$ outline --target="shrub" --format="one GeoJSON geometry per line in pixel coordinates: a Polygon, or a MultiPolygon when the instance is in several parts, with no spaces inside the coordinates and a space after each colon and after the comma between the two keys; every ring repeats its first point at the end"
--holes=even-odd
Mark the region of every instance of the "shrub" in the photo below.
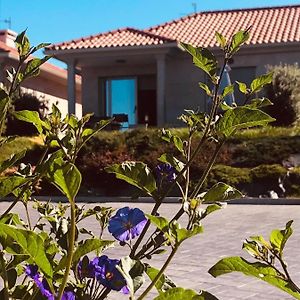
{"type": "MultiPolygon", "coordinates": [[[[14,99],[12,105],[12,111],[19,111],[24,110],[37,111],[40,117],[43,117],[47,109],[46,102],[45,98],[39,98],[31,94],[24,93],[26,94],[22,94],[14,99]]],[[[10,113],[7,118],[6,129],[6,135],[32,136],[38,134],[38,132],[34,125],[30,123],[26,123],[17,119],[10,113]]]]}
{"type": "Polygon", "coordinates": [[[272,124],[279,126],[289,126],[299,122],[300,118],[300,70],[297,64],[292,65],[286,65],[270,66],[268,67],[269,71],[273,72],[273,83],[265,87],[266,95],[273,103],[274,105],[266,108],[267,113],[268,113],[277,120],[272,124]]]}

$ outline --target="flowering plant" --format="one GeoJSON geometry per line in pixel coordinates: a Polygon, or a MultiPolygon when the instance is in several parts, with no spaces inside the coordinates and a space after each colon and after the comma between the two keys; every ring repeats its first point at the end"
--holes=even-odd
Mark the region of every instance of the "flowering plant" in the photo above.
{"type": "MultiPolygon", "coordinates": [[[[161,133],[161,139],[175,148],[178,154],[174,156],[169,153],[161,154],[156,170],[151,170],[145,163],[128,161],[108,167],[106,171],[134,186],[144,195],[152,197],[154,204],[152,211],[147,215],[138,208],[124,207],[115,212],[110,208],[96,206],[87,210],[76,205],[76,197],[81,184],[81,175],[76,166],[77,155],[84,144],[112,120],[101,121],[92,128],[85,127],[91,116],[87,114],[80,119],[73,115],[63,118],[58,108],[54,104],[50,114],[43,119],[34,111],[14,111],[14,117],[25,122],[31,122],[37,129],[45,144],[45,150],[34,169],[29,165],[23,166],[22,171],[0,179],[0,198],[11,194],[16,198],[0,216],[0,275],[3,281],[1,300],[22,299],[26,300],[45,299],[65,300],[69,299],[98,300],[105,299],[113,293],[124,293],[131,299],[144,300],[155,286],[157,293],[156,300],[187,299],[209,300],[217,298],[210,293],[202,290],[198,292],[179,287],[164,273],[184,241],[203,232],[202,220],[212,213],[222,208],[221,202],[243,196],[238,190],[224,183],[218,183],[208,189],[204,188],[205,181],[223,144],[238,131],[250,127],[266,125],[274,120],[259,108],[271,103],[266,99],[253,97],[272,80],[272,74],[263,75],[253,80],[250,86],[237,81],[238,88],[245,96],[245,105],[239,107],[234,102],[227,105],[226,100],[234,91],[234,84],[221,88],[221,80],[227,65],[232,57],[249,38],[249,30],[241,30],[228,40],[220,34],[215,34],[223,54],[223,63],[218,67],[217,59],[209,50],[182,43],[180,47],[192,56],[195,66],[205,72],[213,88],[201,82],[200,86],[211,100],[212,105],[210,113],[187,110],[179,118],[188,129],[188,136],[185,141],[165,128],[161,133]],[[49,181],[69,200],[68,205],[34,202],[40,216],[36,224],[32,223],[28,209],[29,201],[34,200],[34,187],[41,179],[49,181]],[[196,186],[190,187],[190,166],[195,157],[200,153],[204,143],[212,143],[215,148],[196,186]],[[170,220],[159,214],[159,210],[165,199],[175,188],[180,194],[181,207],[170,220]],[[116,243],[130,251],[127,256],[116,258],[108,257],[104,252],[116,243]],[[100,236],[81,226],[81,220],[95,217],[99,225],[100,236]],[[151,258],[167,251],[167,258],[159,270],[150,265],[151,258]],[[18,201],[23,203],[27,216],[26,222],[12,211],[18,201]],[[197,140],[197,146],[193,153],[191,147],[193,140],[197,140]],[[180,224],[183,215],[188,219],[184,226],[180,224]],[[109,232],[112,237],[103,239],[109,232]],[[49,151],[54,146],[56,151],[49,151]]],[[[0,136],[13,97],[23,81],[38,74],[39,67],[50,58],[32,58],[32,54],[48,44],[31,47],[27,35],[23,32],[15,39],[20,59],[16,69],[12,68],[8,73],[9,86],[0,89],[0,136]]],[[[276,286],[300,299],[299,292],[292,283],[283,263],[282,250],[291,232],[291,222],[284,231],[276,232],[269,245],[261,237],[245,243],[244,247],[258,258],[269,264],[273,272],[264,277],[265,281],[272,283],[277,272],[272,264],[274,257],[279,259],[284,269],[281,280],[276,280],[276,286]]],[[[230,258],[217,264],[209,271],[215,276],[232,271],[241,271],[236,267],[242,260],[230,258]],[[228,269],[221,271],[224,261],[228,269]]],[[[26,152],[19,152],[0,164],[0,172],[19,163],[26,152]]],[[[247,274],[256,274],[261,265],[248,265],[247,274]]],[[[0,147],[14,139],[14,137],[0,139],[0,147]]]]}

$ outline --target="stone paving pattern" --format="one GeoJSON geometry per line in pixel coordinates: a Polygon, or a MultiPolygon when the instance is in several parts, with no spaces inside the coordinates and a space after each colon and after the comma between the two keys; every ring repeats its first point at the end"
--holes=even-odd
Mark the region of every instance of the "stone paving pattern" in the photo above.
{"type": "MultiPolygon", "coordinates": [[[[206,218],[203,222],[204,228],[204,233],[185,241],[166,272],[178,286],[198,290],[203,289],[209,291],[221,300],[255,299],[260,300],[276,300],[295,299],[287,294],[255,278],[247,277],[242,274],[238,273],[224,275],[218,278],[214,278],[207,273],[208,269],[221,258],[229,256],[241,255],[251,260],[250,256],[241,249],[243,240],[252,235],[263,235],[266,239],[272,229],[283,228],[287,221],[293,219],[294,233],[287,244],[285,254],[291,275],[295,282],[300,284],[300,270],[299,266],[300,258],[300,207],[293,205],[229,205],[224,209],[214,213],[206,218]]],[[[102,205],[117,208],[126,206],[139,208],[146,212],[151,211],[152,205],[148,203],[106,203],[102,205]]],[[[160,214],[170,218],[179,208],[179,204],[164,204],[160,210],[160,214]]],[[[118,258],[127,254],[126,249],[119,247],[108,250],[106,254],[113,258],[118,258]]],[[[96,233],[98,231],[97,222],[90,218],[83,226],[96,233]]],[[[158,255],[150,263],[157,268],[164,262],[165,255],[158,255]]],[[[0,210],[3,211],[9,204],[1,201],[0,210]]],[[[25,210],[19,205],[17,209],[22,216],[25,210]]],[[[119,293],[112,299],[124,299],[119,293]]],[[[156,293],[153,292],[147,299],[152,299],[156,293]]],[[[36,218],[36,212],[31,210],[31,214],[36,218]]]]}

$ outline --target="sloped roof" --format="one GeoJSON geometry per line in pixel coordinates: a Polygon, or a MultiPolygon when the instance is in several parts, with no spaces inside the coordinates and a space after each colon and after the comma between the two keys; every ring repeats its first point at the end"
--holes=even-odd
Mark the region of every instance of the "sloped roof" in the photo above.
{"type": "Polygon", "coordinates": [[[48,49],[56,50],[75,49],[100,48],[118,47],[129,46],[139,46],[156,45],[160,45],[165,43],[174,42],[172,39],[166,38],[159,34],[159,36],[149,32],[128,27],[126,28],[120,29],[86,37],[50,46],[48,49]]]}
{"type": "Polygon", "coordinates": [[[245,9],[240,9],[220,11],[212,11],[196,13],[195,14],[143,30],[139,30],[132,28],[127,28],[121,29],[57,44],[52,45],[47,49],[56,50],[69,50],[97,48],[111,48],[127,46],[140,46],[159,45],[177,41],[189,43],[195,46],[213,47],[217,46],[215,38],[215,32],[218,31],[228,38],[234,33],[242,29],[246,29],[251,25],[251,37],[247,44],[269,44],[287,42],[300,42],[300,5],[292,5],[290,6],[285,6],[245,9]]]}
{"type": "Polygon", "coordinates": [[[150,28],[149,32],[159,35],[163,35],[176,40],[192,44],[195,46],[212,47],[217,46],[215,35],[216,30],[225,36],[229,37],[236,32],[242,29],[246,29],[251,25],[251,32],[248,44],[263,44],[289,42],[300,42],[300,5],[294,6],[287,6],[237,10],[216,11],[197,13],[187,17],[150,28]]]}

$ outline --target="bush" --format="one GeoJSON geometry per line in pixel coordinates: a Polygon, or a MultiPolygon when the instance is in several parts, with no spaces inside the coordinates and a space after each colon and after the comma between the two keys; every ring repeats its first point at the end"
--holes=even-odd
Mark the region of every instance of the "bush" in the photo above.
{"type": "Polygon", "coordinates": [[[6,135],[32,136],[39,134],[35,126],[29,123],[18,120],[13,116],[12,112],[15,111],[28,110],[33,111],[37,111],[40,117],[43,117],[47,108],[45,99],[41,98],[38,98],[32,94],[28,94],[24,93],[17,97],[13,101],[13,105],[12,110],[8,116],[6,126],[6,135]]]}
{"type": "Polygon", "coordinates": [[[286,65],[270,66],[268,67],[269,71],[273,72],[273,83],[265,87],[266,95],[273,103],[274,105],[266,108],[266,112],[277,120],[273,124],[277,126],[289,126],[294,124],[300,121],[300,69],[297,64],[292,65],[286,65]]]}

